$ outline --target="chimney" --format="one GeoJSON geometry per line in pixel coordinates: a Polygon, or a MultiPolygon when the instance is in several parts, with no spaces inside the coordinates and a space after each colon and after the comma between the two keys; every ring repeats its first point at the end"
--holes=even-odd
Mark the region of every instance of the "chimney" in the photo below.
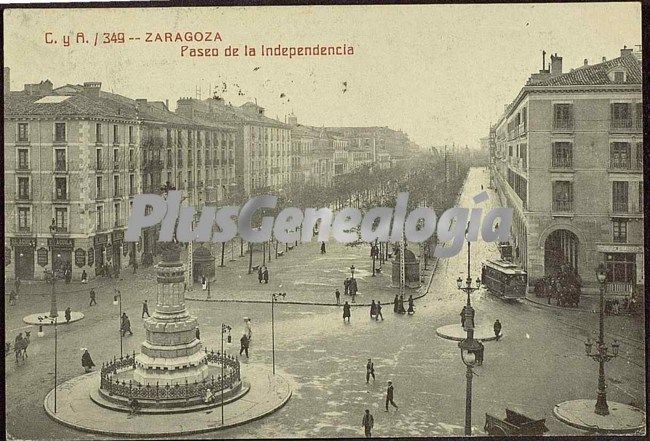
{"type": "Polygon", "coordinates": [[[606,57],[603,56],[602,58],[602,62],[606,62],[606,57]]]}
{"type": "Polygon", "coordinates": [[[84,93],[85,93],[90,96],[97,97],[99,97],[102,83],[100,82],[84,82],[83,87],[84,93]]]}
{"type": "Polygon", "coordinates": [[[10,91],[10,68],[8,67],[4,67],[4,79],[3,86],[4,94],[7,95],[10,91]]]}
{"type": "Polygon", "coordinates": [[[165,101],[165,105],[167,109],[168,111],[169,109],[169,101],[167,98],[165,101]]]}
{"type": "Polygon", "coordinates": [[[584,59],[583,65],[586,66],[588,66],[588,59],[584,59]]]}
{"type": "Polygon", "coordinates": [[[562,57],[558,57],[557,54],[551,55],[551,63],[550,72],[552,76],[561,75],[562,73],[562,57]]]}
{"type": "Polygon", "coordinates": [[[631,55],[633,51],[633,49],[628,49],[625,45],[622,50],[621,48],[620,55],[621,57],[628,56],[626,55],[631,55]]]}

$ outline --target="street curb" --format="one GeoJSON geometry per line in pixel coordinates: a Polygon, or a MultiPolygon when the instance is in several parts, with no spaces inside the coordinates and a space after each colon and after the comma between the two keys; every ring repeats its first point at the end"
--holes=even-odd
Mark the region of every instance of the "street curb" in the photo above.
{"type": "MultiPolygon", "coordinates": [[[[36,313],[30,314],[26,316],[22,319],[25,324],[36,326],[54,326],[54,322],[50,322],[48,315],[49,315],[49,312],[44,312],[42,313],[36,313]],[[42,322],[38,320],[38,316],[48,317],[47,321],[43,320],[42,322]]],[[[85,315],[78,311],[71,311],[71,319],[69,322],[65,320],[65,311],[58,311],[59,315],[57,317],[63,320],[57,320],[57,326],[64,325],[68,325],[81,320],[84,319],[85,315]]]]}
{"type": "MultiPolygon", "coordinates": [[[[184,300],[203,302],[237,303],[247,303],[270,304],[270,300],[235,299],[199,298],[191,297],[186,295],[184,300]]],[[[284,301],[274,303],[298,305],[325,306],[341,307],[344,304],[313,302],[289,301],[284,301]]],[[[428,294],[434,276],[436,271],[439,259],[436,258],[424,293],[421,289],[419,294],[413,297],[413,300],[420,299],[428,294]]],[[[372,303],[348,303],[352,307],[370,307],[372,303]]]]}
{"type": "Polygon", "coordinates": [[[563,307],[555,305],[549,305],[549,304],[538,301],[532,299],[525,295],[524,299],[529,302],[538,306],[550,309],[565,310],[580,312],[592,312],[589,310],[580,308],[570,307],[563,307]]]}
{"type": "MultiPolygon", "coordinates": [[[[585,423],[580,423],[561,413],[560,408],[561,405],[567,405],[573,402],[586,402],[595,403],[596,400],[573,400],[554,405],[553,414],[556,419],[572,427],[592,433],[599,434],[640,434],[645,435],[646,422],[645,421],[645,415],[643,424],[636,427],[624,428],[604,428],[602,427],[589,425],[585,423]]],[[[620,410],[630,411],[631,410],[645,414],[646,413],[641,410],[628,405],[614,402],[609,402],[610,410],[617,405],[625,408],[620,410]]],[[[591,408],[590,416],[593,411],[591,408]]]]}

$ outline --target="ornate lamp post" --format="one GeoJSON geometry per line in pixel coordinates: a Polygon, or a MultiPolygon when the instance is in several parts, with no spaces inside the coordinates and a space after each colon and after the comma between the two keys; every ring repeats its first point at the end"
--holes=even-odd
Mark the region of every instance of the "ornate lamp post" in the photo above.
{"type": "Polygon", "coordinates": [[[606,284],[606,273],[604,265],[601,263],[597,270],[596,274],[600,287],[599,334],[595,349],[592,353],[593,343],[589,338],[585,343],[585,351],[587,355],[599,363],[599,369],[597,399],[595,406],[595,413],[604,416],[609,414],[609,410],[606,397],[606,388],[604,364],[614,358],[618,355],[619,344],[615,339],[611,345],[612,353],[608,353],[609,348],[604,341],[604,295],[606,284]]]}
{"type": "MultiPolygon", "coordinates": [[[[56,299],[54,289],[56,274],[53,272],[45,272],[46,280],[52,284],[52,308],[49,317],[50,321],[54,326],[54,337],[55,335],[54,344],[54,413],[57,413],[57,394],[58,372],[58,333],[57,329],[58,319],[58,313],[56,305],[56,299]]],[[[39,335],[42,334],[42,328],[39,327],[39,335]]]]}
{"type": "Polygon", "coordinates": [[[221,342],[221,354],[222,358],[221,363],[221,411],[222,427],[224,424],[224,384],[225,380],[224,375],[224,360],[225,356],[224,349],[224,334],[228,333],[228,338],[230,343],[230,332],[232,328],[229,325],[222,323],[221,342]]]}
{"type": "Polygon", "coordinates": [[[122,299],[120,290],[116,289],[115,288],[115,293],[113,301],[113,305],[117,306],[118,304],[119,306],[119,313],[118,320],[120,323],[120,325],[118,329],[120,344],[120,355],[122,358],[123,354],[123,349],[122,324],[121,320],[122,314],[122,299]]]}
{"type": "Polygon", "coordinates": [[[354,278],[355,266],[353,265],[351,265],[350,269],[351,273],[351,277],[354,278]]]}
{"type": "Polygon", "coordinates": [[[271,296],[271,302],[272,324],[272,366],[274,376],[275,374],[275,352],[274,347],[275,349],[274,340],[274,304],[277,300],[280,297],[284,298],[286,295],[286,293],[272,293],[271,296]]]}

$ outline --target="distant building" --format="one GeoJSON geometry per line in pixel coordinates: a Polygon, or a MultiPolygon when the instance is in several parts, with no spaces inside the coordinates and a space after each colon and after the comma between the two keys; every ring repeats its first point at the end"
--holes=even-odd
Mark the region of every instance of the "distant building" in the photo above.
{"type": "Polygon", "coordinates": [[[643,245],[643,130],[642,73],[639,56],[625,47],[618,58],[592,65],[586,64],[567,73],[562,71],[562,58],[552,54],[550,69],[544,69],[532,76],[491,131],[490,138],[493,142],[490,163],[491,179],[505,205],[514,208],[513,245],[515,259],[529,274],[530,282],[556,272],[561,265],[567,265],[577,272],[587,286],[595,284],[595,268],[601,263],[606,263],[611,290],[629,291],[636,284],[644,284],[643,245]]]}

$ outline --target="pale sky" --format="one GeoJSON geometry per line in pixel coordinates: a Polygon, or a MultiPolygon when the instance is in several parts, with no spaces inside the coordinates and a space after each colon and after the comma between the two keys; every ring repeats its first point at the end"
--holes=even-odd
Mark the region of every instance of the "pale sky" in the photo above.
{"type": "Polygon", "coordinates": [[[228,91],[219,94],[236,105],[257,99],[271,117],[283,118],[293,110],[301,124],[333,126],[387,126],[407,132],[412,140],[424,146],[454,143],[476,147],[509,102],[515,97],[531,73],[541,69],[541,51],[562,55],[564,71],[583,65],[585,57],[592,64],[619,56],[621,47],[641,44],[641,3],[594,3],[586,4],[313,6],[87,9],[5,10],[4,64],[11,68],[11,90],[22,90],[24,84],[49,79],[56,86],[101,80],[103,89],[134,98],[169,99],[172,109],[180,96],[196,96],[196,87],[201,86],[203,99],[209,96],[208,89],[227,83],[228,91]],[[354,56],[260,57],[259,47],[278,46],[353,45],[354,56]],[[213,43],[144,43],[145,32],[218,31],[224,41],[213,43]],[[93,45],[95,32],[120,32],[143,39],[119,44],[93,45]],[[219,47],[219,58],[181,58],[180,47],[186,44],[191,47],[219,47]],[[229,46],[256,46],[257,57],[223,57],[223,52],[229,46]],[[90,44],[74,44],[76,32],[85,32],[90,44]],[[45,44],[45,32],[51,32],[59,44],[45,44]],[[61,45],[64,34],[72,37],[70,48],[61,45]],[[237,83],[244,96],[238,95],[237,83]]]}

